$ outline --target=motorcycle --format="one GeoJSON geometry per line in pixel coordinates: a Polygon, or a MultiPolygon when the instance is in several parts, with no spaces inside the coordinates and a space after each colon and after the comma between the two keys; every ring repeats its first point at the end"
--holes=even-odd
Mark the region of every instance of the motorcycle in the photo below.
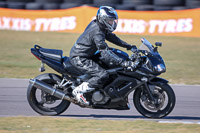
{"type": "Polygon", "coordinates": [[[29,81],[29,85],[27,91],[27,97],[29,104],[33,110],[42,115],[58,115],[67,110],[71,103],[73,103],[83,107],[94,109],[107,109],[126,110],[130,109],[128,99],[129,94],[134,91],[133,96],[133,102],[135,107],[139,113],[148,118],[161,118],[167,116],[173,109],[175,105],[176,99],[173,89],[169,85],[167,80],[157,77],[166,71],[165,64],[158,51],[158,47],[162,46],[162,42],[157,42],[153,46],[149,41],[144,38],[141,38],[142,43],[138,50],[131,50],[133,54],[130,56],[126,53],[118,49],[110,48],[114,53],[124,60],[132,60],[137,66],[134,70],[129,68],[125,69],[121,67],[110,64],[105,64],[101,58],[99,50],[94,54],[93,59],[96,62],[101,66],[106,69],[109,74],[109,79],[104,84],[102,88],[84,94],[85,98],[92,104],[88,105],[84,105],[78,102],[77,101],[72,94],[73,89],[90,78],[90,75],[82,73],[70,64],[69,57],[63,56],[63,51],[61,50],[43,48],[37,44],[31,49],[31,53],[42,62],[40,69],[41,72],[45,71],[44,63],[59,73],[60,75],[52,73],[48,73],[42,74],[29,81]]]}

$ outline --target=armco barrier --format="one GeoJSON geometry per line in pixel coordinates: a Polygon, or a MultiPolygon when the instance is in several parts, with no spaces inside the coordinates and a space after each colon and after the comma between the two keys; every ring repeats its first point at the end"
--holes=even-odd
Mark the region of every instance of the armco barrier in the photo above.
{"type": "MultiPolygon", "coordinates": [[[[191,10],[173,11],[124,11],[118,10],[119,19],[118,26],[115,32],[118,33],[125,34],[158,35],[179,36],[200,37],[200,9],[189,9],[191,10]]],[[[79,33],[83,32],[85,28],[90,21],[95,18],[98,8],[83,6],[69,9],[61,10],[50,10],[46,11],[42,10],[20,10],[0,8],[0,29],[4,29],[22,31],[49,31],[70,32],[74,32],[79,33]]]]}

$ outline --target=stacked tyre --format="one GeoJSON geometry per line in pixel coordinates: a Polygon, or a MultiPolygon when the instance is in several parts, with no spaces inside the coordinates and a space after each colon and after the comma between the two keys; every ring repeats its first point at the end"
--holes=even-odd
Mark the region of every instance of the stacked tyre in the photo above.
{"type": "Polygon", "coordinates": [[[1,0],[0,3],[0,8],[7,8],[7,3],[5,1],[1,0]]]}
{"type": "Polygon", "coordinates": [[[93,4],[95,7],[106,6],[110,6],[114,8],[115,8],[116,5],[121,4],[121,0],[93,0],[93,4]]]}
{"type": "Polygon", "coordinates": [[[92,0],[0,0],[0,9],[1,7],[5,8],[20,9],[38,10],[42,10],[42,9],[46,10],[59,9],[65,9],[80,6],[84,4],[90,4],[94,1],[92,0]]]}
{"type": "Polygon", "coordinates": [[[46,10],[55,9],[59,9],[59,3],[63,1],[61,0],[33,0],[36,2],[28,3],[26,5],[26,9],[33,10],[39,10],[43,9],[46,10]]]}
{"type": "Polygon", "coordinates": [[[0,6],[3,7],[14,9],[25,9],[25,5],[27,2],[31,2],[34,0],[7,0],[3,2],[0,2],[0,6]]]}
{"type": "Polygon", "coordinates": [[[200,0],[0,0],[0,7],[6,8],[19,9],[39,10],[45,9],[43,10],[60,9],[64,9],[81,6],[85,4],[92,6],[98,7],[101,6],[111,6],[119,10],[131,10],[146,11],[153,10],[157,11],[168,10],[179,10],[195,8],[200,8],[200,0]]]}
{"type": "Polygon", "coordinates": [[[123,0],[122,4],[123,3],[124,4],[137,5],[141,5],[152,4],[152,0],[123,0]]]}
{"type": "Polygon", "coordinates": [[[86,1],[86,3],[90,3],[90,1],[88,0],[87,1],[81,0],[64,0],[63,3],[61,3],[59,8],[62,9],[66,9],[80,6],[84,4],[86,1]]]}
{"type": "Polygon", "coordinates": [[[27,3],[25,7],[26,9],[31,10],[39,10],[43,9],[43,4],[41,3],[37,3],[33,2],[35,3],[31,2],[33,3],[27,3]]]}
{"type": "Polygon", "coordinates": [[[186,6],[189,8],[200,8],[200,0],[186,0],[186,6]]]}
{"type": "Polygon", "coordinates": [[[116,9],[123,10],[147,10],[148,7],[148,9],[153,5],[149,5],[152,4],[152,0],[123,0],[122,3],[122,5],[118,5],[117,4],[116,9]]]}
{"type": "Polygon", "coordinates": [[[154,4],[155,6],[154,10],[158,11],[167,10],[171,10],[174,8],[172,7],[179,6],[183,6],[184,5],[184,1],[182,0],[154,0],[154,4]]]}

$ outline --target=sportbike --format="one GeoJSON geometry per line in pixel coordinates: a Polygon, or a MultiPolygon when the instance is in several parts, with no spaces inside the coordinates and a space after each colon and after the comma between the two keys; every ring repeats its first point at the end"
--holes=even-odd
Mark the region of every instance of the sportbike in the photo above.
{"type": "Polygon", "coordinates": [[[109,78],[103,85],[102,89],[97,89],[91,92],[85,93],[84,95],[91,104],[89,105],[84,105],[76,101],[76,100],[72,94],[72,90],[83,82],[88,80],[90,76],[79,71],[71,65],[69,57],[63,56],[62,50],[50,49],[43,48],[36,44],[31,50],[32,54],[42,62],[40,70],[41,72],[45,71],[44,64],[48,65],[51,68],[60,74],[48,73],[42,74],[30,80],[27,92],[27,98],[30,105],[37,113],[44,115],[58,115],[66,111],[71,103],[73,103],[83,107],[94,109],[107,109],[126,110],[130,109],[128,98],[129,94],[133,94],[133,102],[137,111],[147,118],[161,118],[166,116],[174,109],[176,98],[173,90],[165,79],[157,77],[166,71],[165,64],[157,49],[163,44],[157,41],[154,46],[144,38],[141,38],[142,43],[138,50],[132,50],[132,54],[130,56],[126,53],[118,49],[110,48],[114,53],[124,60],[130,60],[137,64],[136,69],[124,68],[110,64],[108,65],[101,60],[100,52],[98,50],[94,55],[92,59],[109,72],[109,78]]]}

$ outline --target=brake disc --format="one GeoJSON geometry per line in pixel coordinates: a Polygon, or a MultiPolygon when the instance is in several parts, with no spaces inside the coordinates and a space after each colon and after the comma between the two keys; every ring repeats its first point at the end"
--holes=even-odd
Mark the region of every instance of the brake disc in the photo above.
{"type": "Polygon", "coordinates": [[[164,95],[163,91],[159,91],[159,89],[155,89],[153,93],[153,97],[157,100],[156,103],[153,102],[147,98],[145,98],[147,99],[143,101],[144,103],[144,105],[147,109],[152,110],[154,111],[159,110],[164,106],[165,100],[165,93],[164,95]]]}
{"type": "Polygon", "coordinates": [[[48,104],[52,104],[56,102],[56,100],[49,94],[43,91],[41,93],[41,99],[43,103],[48,104]]]}

